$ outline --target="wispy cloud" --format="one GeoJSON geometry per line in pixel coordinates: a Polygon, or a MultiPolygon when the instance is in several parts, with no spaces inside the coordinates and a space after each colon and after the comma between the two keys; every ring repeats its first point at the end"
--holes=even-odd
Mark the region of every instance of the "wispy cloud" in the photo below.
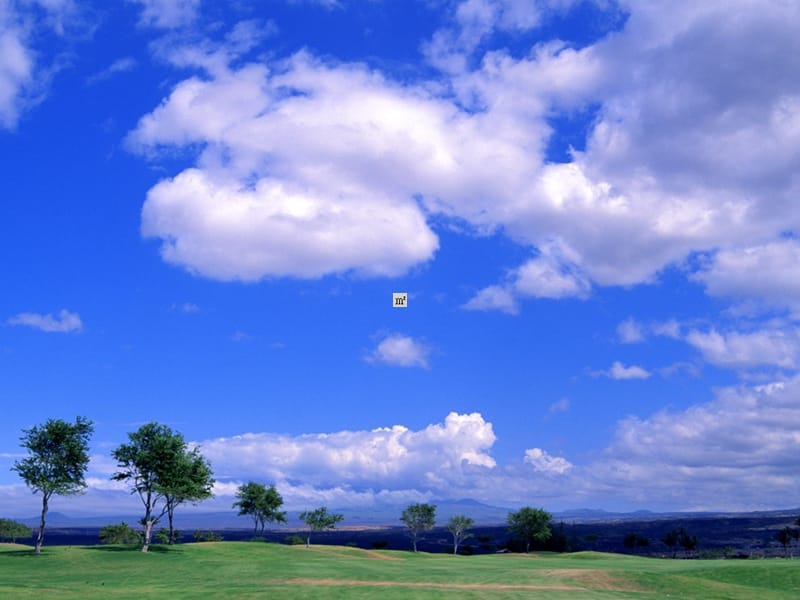
{"type": "Polygon", "coordinates": [[[86,82],[91,85],[108,79],[114,76],[115,74],[127,72],[133,70],[137,65],[137,61],[131,57],[124,57],[116,60],[106,68],[86,78],[86,82]]]}
{"type": "Polygon", "coordinates": [[[80,316],[76,313],[72,313],[65,309],[62,309],[55,318],[52,314],[26,313],[20,313],[15,316],[8,319],[7,324],[15,326],[26,326],[50,333],[65,333],[78,332],[82,330],[83,326],[80,316]]]}

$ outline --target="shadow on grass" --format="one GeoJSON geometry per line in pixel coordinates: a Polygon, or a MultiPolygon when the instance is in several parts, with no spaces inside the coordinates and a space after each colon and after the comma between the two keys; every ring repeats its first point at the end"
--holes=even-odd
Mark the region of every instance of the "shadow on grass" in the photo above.
{"type": "Polygon", "coordinates": [[[7,557],[5,556],[22,557],[30,557],[37,558],[49,556],[45,549],[38,556],[34,553],[33,549],[25,550],[21,549],[19,550],[7,550],[0,552],[0,556],[7,557]]]}
{"type": "MultiPolygon", "coordinates": [[[[141,553],[141,546],[137,545],[96,545],[92,546],[84,546],[85,549],[103,552],[134,552],[141,553]]],[[[177,546],[157,545],[152,545],[149,549],[148,553],[164,553],[183,552],[183,550],[177,546]]]]}

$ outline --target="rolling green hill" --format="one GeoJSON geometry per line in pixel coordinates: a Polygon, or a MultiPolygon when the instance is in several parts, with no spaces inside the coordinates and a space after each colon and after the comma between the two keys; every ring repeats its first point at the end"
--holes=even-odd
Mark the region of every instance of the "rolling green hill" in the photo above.
{"type": "Polygon", "coordinates": [[[739,561],[665,560],[596,553],[462,556],[388,551],[371,551],[339,546],[289,546],[251,542],[225,542],[156,547],[146,555],[133,548],[117,546],[66,546],[45,548],[41,557],[32,556],[30,547],[0,543],[0,598],[153,598],[374,598],[379,593],[381,598],[512,598],[572,599],[648,598],[772,600],[800,597],[800,562],[776,559],[739,561]]]}

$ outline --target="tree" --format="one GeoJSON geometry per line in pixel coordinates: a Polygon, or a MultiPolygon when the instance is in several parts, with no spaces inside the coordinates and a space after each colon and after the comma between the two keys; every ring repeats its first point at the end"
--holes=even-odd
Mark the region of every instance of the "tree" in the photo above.
{"type": "MultiPolygon", "coordinates": [[[[335,528],[335,525],[344,519],[344,515],[336,513],[328,513],[327,508],[323,506],[312,511],[303,511],[300,515],[300,519],[307,524],[311,531],[322,531],[335,528]]],[[[310,531],[307,536],[306,543],[307,547],[310,546],[310,531]]]]}
{"type": "Polygon", "coordinates": [[[678,533],[678,543],[684,548],[685,554],[693,551],[697,548],[698,542],[698,538],[693,535],[689,535],[682,527],[678,533]]]}
{"type": "Polygon", "coordinates": [[[790,554],[788,549],[791,547],[792,540],[794,539],[794,531],[790,526],[785,526],[783,529],[779,530],[776,536],[777,539],[784,549],[784,557],[788,557],[790,554]]]}
{"type": "Polygon", "coordinates": [[[186,502],[197,503],[212,496],[212,491],[215,480],[209,463],[200,453],[198,447],[188,451],[184,451],[177,459],[173,469],[160,481],[159,486],[163,491],[169,527],[168,544],[174,544],[176,540],[176,532],[174,528],[174,512],[176,507],[186,502]]]}
{"type": "Polygon", "coordinates": [[[550,527],[552,516],[543,509],[539,508],[523,507],[518,511],[509,513],[508,517],[509,533],[525,542],[526,548],[526,554],[530,549],[530,545],[532,541],[543,542],[549,539],[552,534],[550,527]]]}
{"type": "Polygon", "coordinates": [[[0,519],[0,540],[5,539],[10,539],[14,544],[17,538],[27,538],[31,536],[31,528],[23,524],[7,519],[0,519]]]}
{"type": "Polygon", "coordinates": [[[664,544],[668,546],[672,552],[672,556],[674,559],[676,555],[675,548],[678,544],[680,540],[680,533],[682,530],[678,529],[674,529],[663,536],[661,540],[664,544]]]}
{"type": "Polygon", "coordinates": [[[180,479],[179,474],[186,458],[186,444],[182,436],[166,426],[151,422],[142,426],[136,431],[128,434],[130,443],[121,445],[111,453],[121,470],[112,476],[113,480],[128,482],[131,486],[131,494],[138,494],[145,508],[145,514],[141,521],[144,527],[142,552],[148,552],[154,525],[168,510],[167,496],[175,491],[180,479]]]}
{"type": "Polygon", "coordinates": [[[435,517],[436,505],[423,503],[416,503],[408,506],[403,512],[400,520],[403,521],[408,528],[412,539],[413,551],[417,553],[417,542],[419,537],[422,532],[432,529],[435,523],[435,517]]]}
{"type": "Polygon", "coordinates": [[[472,527],[474,523],[473,519],[463,515],[456,515],[451,517],[445,527],[453,536],[454,554],[458,554],[459,543],[468,538],[473,536],[471,534],[466,531],[472,527]]]}
{"type": "Polygon", "coordinates": [[[59,419],[50,419],[43,425],[24,430],[20,445],[28,450],[29,456],[14,463],[12,470],[16,471],[34,493],[42,493],[42,509],[34,552],[40,554],[43,542],[46,519],[50,498],[54,495],[75,495],[83,492],[86,487],[84,475],[89,463],[88,443],[93,431],[93,423],[80,416],[72,424],[59,419]]]}
{"type": "Polygon", "coordinates": [[[251,516],[254,521],[254,533],[258,535],[259,531],[263,534],[266,522],[286,522],[286,513],[277,510],[283,505],[283,500],[273,484],[268,488],[263,484],[251,481],[246,484],[240,485],[236,493],[237,501],[233,503],[233,508],[239,508],[238,516],[251,516]]]}
{"type": "Polygon", "coordinates": [[[125,522],[112,525],[107,525],[100,530],[99,535],[102,543],[107,544],[133,544],[141,542],[141,534],[132,528],[125,522]]]}

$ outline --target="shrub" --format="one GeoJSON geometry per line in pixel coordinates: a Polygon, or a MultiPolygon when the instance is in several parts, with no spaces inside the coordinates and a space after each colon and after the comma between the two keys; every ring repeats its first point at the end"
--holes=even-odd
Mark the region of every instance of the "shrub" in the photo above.
{"type": "Polygon", "coordinates": [[[31,537],[32,533],[32,529],[24,524],[7,519],[0,519],[0,539],[9,539],[15,543],[17,538],[24,538],[31,537]]]}
{"type": "Polygon", "coordinates": [[[197,530],[193,533],[194,542],[218,542],[223,540],[223,536],[216,533],[210,530],[207,531],[197,530]]]}
{"type": "Polygon", "coordinates": [[[375,549],[383,549],[387,547],[388,545],[388,541],[386,540],[376,540],[371,543],[372,548],[375,549]]]}
{"type": "Polygon", "coordinates": [[[285,543],[289,545],[302,545],[306,543],[306,539],[301,536],[297,535],[290,535],[285,538],[285,543]]]}
{"type": "Polygon", "coordinates": [[[104,527],[100,530],[99,535],[101,542],[105,544],[136,544],[142,541],[141,533],[132,528],[124,522],[114,525],[109,525],[104,527]]]}

